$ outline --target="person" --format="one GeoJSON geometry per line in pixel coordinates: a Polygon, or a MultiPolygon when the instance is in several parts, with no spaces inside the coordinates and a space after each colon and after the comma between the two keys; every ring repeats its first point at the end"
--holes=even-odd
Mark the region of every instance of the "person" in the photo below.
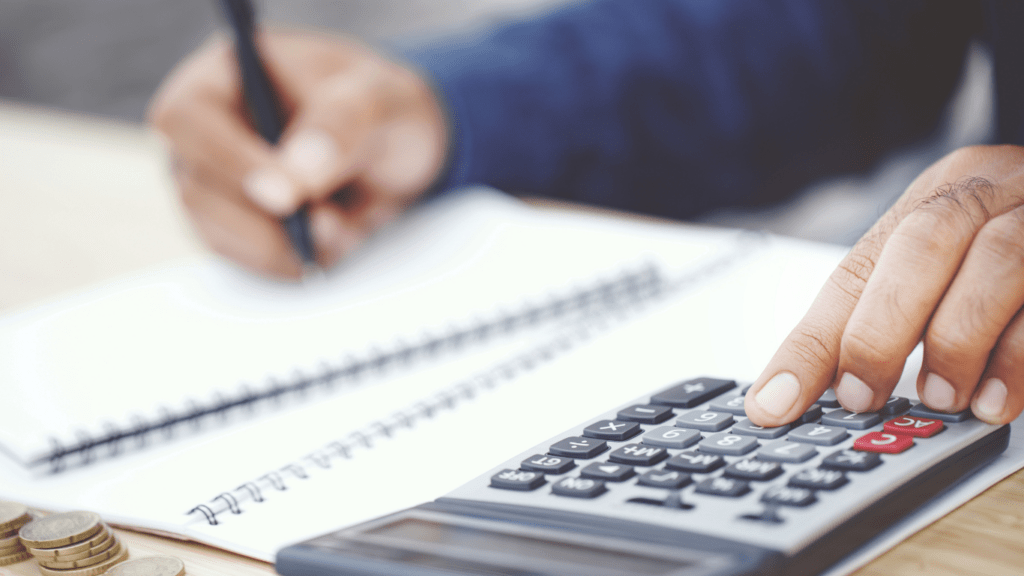
{"type": "Polygon", "coordinates": [[[258,40],[290,121],[278,148],[262,142],[247,121],[231,47],[225,39],[215,38],[171,72],[151,103],[150,120],[168,138],[181,198],[197,229],[213,248],[261,274],[295,278],[300,266],[277,220],[306,203],[320,263],[328,267],[356,248],[367,235],[419,199],[467,182],[685,219],[717,206],[764,204],[825,175],[868,169],[883,153],[930,135],[942,118],[972,39],[987,42],[994,55],[1000,144],[956,150],[927,168],[845,257],[747,394],[746,413],[758,425],[772,426],[794,421],[830,386],[846,410],[874,411],[887,402],[910,352],[923,340],[923,365],[917,381],[919,397],[934,410],[955,412],[971,408],[980,419],[997,424],[1011,421],[1024,410],[1024,121],[1024,4],[995,1],[976,2],[855,0],[766,2],[666,0],[592,0],[569,4],[537,18],[387,56],[354,40],[305,32],[270,30],[258,40]]]}

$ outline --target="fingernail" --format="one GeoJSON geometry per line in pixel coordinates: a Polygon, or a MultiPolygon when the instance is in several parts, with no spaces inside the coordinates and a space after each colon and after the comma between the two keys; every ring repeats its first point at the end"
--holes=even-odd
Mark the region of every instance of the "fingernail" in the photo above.
{"type": "Polygon", "coordinates": [[[848,372],[843,374],[838,385],[835,388],[836,398],[845,409],[851,412],[864,412],[870,409],[874,398],[874,391],[860,379],[851,373],[848,372]]]}
{"type": "Polygon", "coordinates": [[[297,133],[286,141],[281,148],[281,162],[290,170],[314,187],[320,187],[330,184],[338,165],[339,150],[332,137],[325,131],[318,129],[306,129],[297,133]]]}
{"type": "Polygon", "coordinates": [[[328,264],[332,265],[359,246],[364,241],[364,236],[343,222],[335,215],[330,212],[321,210],[312,212],[310,222],[312,235],[319,251],[328,264]]]}
{"type": "Polygon", "coordinates": [[[297,205],[296,198],[297,194],[294,186],[286,175],[275,169],[267,168],[261,168],[249,174],[243,181],[243,190],[247,197],[259,206],[271,213],[277,215],[287,215],[294,211],[297,205]]]}
{"type": "Polygon", "coordinates": [[[976,398],[973,407],[977,416],[987,420],[998,420],[1002,415],[1004,411],[1007,394],[1007,389],[1004,383],[998,378],[991,378],[985,382],[981,391],[976,398]]]}
{"type": "Polygon", "coordinates": [[[799,382],[795,375],[789,372],[781,372],[768,381],[755,396],[755,400],[762,409],[771,415],[779,417],[786,415],[797,401],[801,390],[799,382]]]}
{"type": "Polygon", "coordinates": [[[955,400],[955,390],[949,382],[935,373],[929,373],[926,378],[923,393],[923,401],[931,409],[944,411],[953,407],[955,400]]]}

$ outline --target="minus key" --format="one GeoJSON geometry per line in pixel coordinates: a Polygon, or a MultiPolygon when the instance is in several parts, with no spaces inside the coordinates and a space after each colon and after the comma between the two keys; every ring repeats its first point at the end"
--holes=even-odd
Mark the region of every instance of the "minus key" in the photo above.
{"type": "Polygon", "coordinates": [[[663,422],[674,416],[671,407],[655,405],[634,405],[617,412],[617,420],[650,424],[655,424],[663,422]]]}

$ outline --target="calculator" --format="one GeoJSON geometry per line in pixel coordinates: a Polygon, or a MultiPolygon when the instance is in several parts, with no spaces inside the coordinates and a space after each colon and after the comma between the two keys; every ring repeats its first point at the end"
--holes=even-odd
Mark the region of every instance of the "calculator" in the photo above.
{"type": "Polygon", "coordinates": [[[519,576],[676,576],[817,575],[887,527],[1000,454],[1009,442],[1009,425],[988,425],[966,412],[942,414],[902,397],[892,397],[879,412],[854,413],[843,410],[830,390],[792,425],[767,428],[754,425],[744,416],[744,387],[729,379],[703,377],[684,381],[595,417],[523,453],[435,501],[287,547],[277,554],[276,568],[281,575],[426,576],[484,575],[519,576]]]}

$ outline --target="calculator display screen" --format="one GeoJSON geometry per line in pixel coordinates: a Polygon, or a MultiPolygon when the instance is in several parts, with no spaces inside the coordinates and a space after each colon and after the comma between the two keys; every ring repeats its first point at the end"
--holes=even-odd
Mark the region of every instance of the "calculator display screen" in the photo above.
{"type": "Polygon", "coordinates": [[[667,575],[678,574],[681,570],[697,566],[694,562],[678,558],[664,558],[630,551],[628,542],[620,549],[610,549],[573,542],[558,541],[505,533],[414,518],[405,518],[373,529],[366,534],[425,543],[437,544],[440,548],[451,547],[520,558],[546,559],[569,564],[583,568],[590,567],[603,574],[667,575]]]}

